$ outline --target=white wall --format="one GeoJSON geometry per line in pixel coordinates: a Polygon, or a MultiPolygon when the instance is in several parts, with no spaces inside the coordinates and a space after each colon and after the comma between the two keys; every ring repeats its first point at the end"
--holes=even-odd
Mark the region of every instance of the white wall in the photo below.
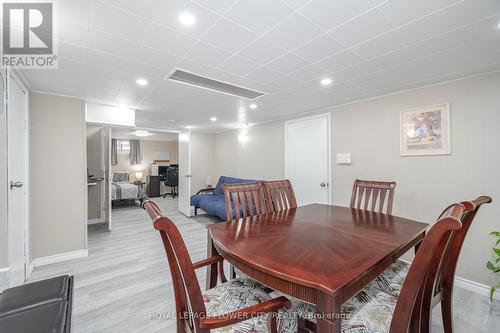
{"type": "Polygon", "coordinates": [[[195,133],[191,133],[190,140],[191,172],[192,176],[191,181],[191,194],[195,194],[199,190],[207,187],[206,182],[206,177],[211,175],[214,179],[214,187],[217,180],[214,173],[214,144],[215,134],[195,133]]]}
{"type": "Polygon", "coordinates": [[[30,237],[31,241],[31,258],[35,259],[53,255],[86,249],[87,205],[87,195],[84,102],[80,99],[57,96],[48,94],[32,93],[30,101],[30,171],[31,191],[30,195],[31,207],[30,237]]]}
{"type": "MultiPolygon", "coordinates": [[[[494,241],[487,233],[499,228],[500,207],[497,203],[500,199],[500,141],[498,131],[500,120],[500,72],[418,89],[320,111],[332,113],[332,153],[351,152],[353,160],[352,165],[332,165],[333,185],[333,204],[348,205],[354,179],[359,178],[386,180],[393,180],[398,183],[395,196],[394,214],[426,222],[433,223],[443,208],[450,203],[474,198],[482,194],[493,196],[494,203],[482,208],[466,239],[459,263],[457,275],[480,283],[491,284],[495,278],[485,268],[494,241]],[[452,141],[452,156],[399,157],[399,112],[406,109],[435,104],[450,102],[452,141]]],[[[214,154],[216,176],[225,175],[250,178],[271,179],[284,177],[284,121],[276,121],[250,127],[244,145],[237,140],[242,130],[237,130],[216,134],[214,154]]]]}

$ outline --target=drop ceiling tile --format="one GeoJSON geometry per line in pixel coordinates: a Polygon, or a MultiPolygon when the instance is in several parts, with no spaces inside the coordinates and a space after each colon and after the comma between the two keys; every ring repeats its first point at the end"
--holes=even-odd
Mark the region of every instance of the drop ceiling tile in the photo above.
{"type": "Polygon", "coordinates": [[[283,0],[284,3],[293,9],[296,10],[301,8],[308,4],[312,0],[283,0]]]}
{"type": "Polygon", "coordinates": [[[160,10],[156,19],[156,22],[161,25],[168,27],[181,33],[189,35],[195,38],[200,38],[220,19],[219,15],[188,0],[167,0],[160,10]],[[194,15],[196,19],[196,24],[189,26],[184,25],[178,20],[179,13],[186,12],[194,15]]]}
{"type": "Polygon", "coordinates": [[[224,62],[219,68],[227,72],[232,73],[238,76],[244,76],[255,70],[261,66],[253,62],[249,61],[244,58],[237,56],[233,56],[233,57],[224,62]]]}
{"type": "Polygon", "coordinates": [[[200,63],[195,62],[188,59],[181,59],[176,65],[175,67],[178,68],[200,75],[206,76],[209,75],[213,68],[200,63]]]}
{"type": "Polygon", "coordinates": [[[231,53],[205,43],[199,42],[188,52],[184,58],[203,64],[210,67],[216,67],[218,66],[231,57],[231,53]]]}
{"type": "Polygon", "coordinates": [[[365,41],[376,36],[386,32],[392,29],[392,26],[382,13],[376,9],[372,10],[359,16],[353,20],[331,31],[329,34],[338,41],[343,44],[350,47],[365,41]]]}
{"type": "Polygon", "coordinates": [[[298,11],[320,26],[323,30],[328,31],[351,19],[369,9],[374,7],[370,0],[358,0],[354,1],[350,0],[332,0],[330,1],[314,0],[298,11]]]}
{"type": "Polygon", "coordinates": [[[408,39],[400,30],[393,30],[388,32],[370,40],[360,44],[350,49],[355,53],[364,59],[368,59],[382,55],[399,49],[411,44],[415,42],[415,40],[408,39]]]}
{"type": "Polygon", "coordinates": [[[58,17],[67,21],[71,21],[72,23],[87,26],[89,23],[90,5],[90,1],[74,0],[66,0],[62,1],[58,1],[57,4],[58,17]]]}
{"type": "Polygon", "coordinates": [[[218,1],[210,0],[193,0],[191,1],[195,3],[221,15],[225,13],[229,9],[232,7],[237,0],[216,0],[218,1]]]}
{"type": "Polygon", "coordinates": [[[231,52],[235,53],[242,49],[252,41],[257,38],[257,35],[225,19],[222,19],[204,36],[203,41],[204,41],[231,52]]]}
{"type": "Polygon", "coordinates": [[[396,1],[387,1],[379,7],[394,25],[401,25],[444,8],[460,1],[457,0],[421,0],[417,1],[409,0],[400,0],[396,1]]]}
{"type": "Polygon", "coordinates": [[[89,37],[89,48],[114,55],[120,57],[131,58],[136,57],[140,48],[140,44],[133,43],[133,42],[116,37],[97,30],[91,30],[89,37]]]}
{"type": "Polygon", "coordinates": [[[315,62],[319,60],[337,53],[346,48],[341,44],[328,35],[325,34],[321,36],[294,50],[294,53],[311,62],[315,62]]]}
{"type": "Polygon", "coordinates": [[[58,54],[59,58],[64,58],[82,62],[86,62],[87,60],[87,48],[82,47],[64,42],[60,41],[59,40],[58,47],[58,54]]]}
{"type": "Polygon", "coordinates": [[[88,26],[85,26],[74,23],[71,21],[58,19],[58,35],[57,39],[63,41],[83,47],[87,47],[89,39],[89,30],[88,26]]]}
{"type": "Polygon", "coordinates": [[[295,88],[301,84],[301,81],[298,80],[288,76],[279,76],[278,78],[270,82],[269,81],[269,85],[274,86],[282,90],[286,91],[291,90],[295,88]]]}
{"type": "Polygon", "coordinates": [[[103,3],[97,0],[92,0],[92,7],[91,20],[90,24],[93,29],[100,30],[118,37],[138,43],[142,42],[151,24],[148,20],[136,16],[112,6],[103,3]]]}
{"type": "Polygon", "coordinates": [[[408,40],[417,42],[471,24],[478,20],[484,19],[488,17],[500,14],[500,1],[494,0],[474,1],[470,0],[466,0],[437,13],[430,15],[419,20],[404,26],[398,29],[399,33],[408,40]]]}
{"type": "MultiPolygon", "coordinates": [[[[143,0],[139,1],[135,0],[100,0],[107,4],[115,6],[136,15],[140,16],[149,20],[153,20],[158,14],[159,9],[165,0],[143,0]]],[[[80,0],[74,0],[72,1],[85,2],[80,0]]],[[[67,2],[65,0],[60,2],[67,2]]]]}
{"type": "Polygon", "coordinates": [[[266,68],[267,67],[280,73],[286,75],[299,69],[309,64],[308,62],[303,59],[292,53],[289,53],[277,59],[270,63],[266,64],[266,68]]]}
{"type": "Polygon", "coordinates": [[[319,83],[319,80],[323,77],[327,76],[326,73],[325,69],[313,64],[312,64],[301,68],[294,72],[289,74],[289,76],[295,79],[303,81],[317,80],[319,83]]]}
{"type": "Polygon", "coordinates": [[[193,38],[186,35],[181,34],[171,29],[155,24],[154,24],[144,42],[144,46],[166,52],[175,56],[182,56],[186,54],[197,42],[197,40],[193,38]]]}
{"type": "Polygon", "coordinates": [[[260,67],[246,76],[247,78],[256,82],[260,84],[265,84],[278,78],[281,74],[275,71],[265,67],[260,67]]]}
{"type": "Polygon", "coordinates": [[[252,31],[258,34],[261,34],[265,32],[282,20],[291,14],[293,10],[280,1],[256,0],[250,1],[238,1],[224,16],[228,19],[239,24],[252,31]]]}
{"type": "Polygon", "coordinates": [[[315,64],[322,67],[323,67],[329,71],[334,72],[339,71],[343,69],[360,63],[362,60],[351,51],[347,50],[324,59],[315,64]]]}
{"type": "Polygon", "coordinates": [[[237,54],[252,61],[258,63],[262,65],[287,53],[288,51],[267,40],[262,38],[258,38],[243,49],[237,54]]]}
{"type": "Polygon", "coordinates": [[[322,34],[321,30],[308,20],[301,15],[297,14],[294,14],[279,24],[263,36],[284,48],[291,50],[296,48],[317,37],[322,34]]]}
{"type": "Polygon", "coordinates": [[[141,47],[137,52],[135,57],[131,57],[133,60],[154,66],[159,68],[172,69],[176,64],[180,62],[181,58],[170,54],[147,47],[141,47]]]}

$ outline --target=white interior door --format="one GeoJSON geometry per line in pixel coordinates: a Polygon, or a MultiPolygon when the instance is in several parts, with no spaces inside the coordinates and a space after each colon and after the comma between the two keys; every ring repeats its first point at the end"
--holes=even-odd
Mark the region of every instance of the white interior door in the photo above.
{"type": "Polygon", "coordinates": [[[9,183],[8,204],[8,219],[9,261],[9,286],[11,287],[25,283],[26,273],[26,241],[28,210],[27,199],[27,163],[28,159],[27,120],[27,92],[24,88],[13,76],[9,76],[7,113],[8,123],[8,179],[9,183]]]}
{"type": "Polygon", "coordinates": [[[318,116],[305,118],[286,122],[286,177],[292,182],[299,206],[313,203],[330,204],[330,114],[325,114],[318,116]]]}
{"type": "Polygon", "coordinates": [[[191,208],[190,204],[191,190],[191,168],[190,145],[190,132],[179,133],[179,179],[178,183],[179,187],[178,208],[183,214],[187,216],[191,216],[191,208]]]}
{"type": "Polygon", "coordinates": [[[111,128],[101,128],[101,138],[102,168],[104,190],[103,200],[101,200],[102,207],[102,211],[101,216],[103,221],[105,221],[108,225],[108,230],[111,231],[112,229],[112,191],[111,187],[112,179],[111,143],[112,137],[111,128]]]}

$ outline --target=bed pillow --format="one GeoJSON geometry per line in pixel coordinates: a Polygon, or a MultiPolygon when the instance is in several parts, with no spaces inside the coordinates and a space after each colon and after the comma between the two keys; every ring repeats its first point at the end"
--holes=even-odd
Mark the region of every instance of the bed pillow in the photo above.
{"type": "Polygon", "coordinates": [[[116,172],[118,173],[113,173],[113,182],[118,182],[129,181],[129,174],[125,172],[124,173],[120,173],[116,172]]]}

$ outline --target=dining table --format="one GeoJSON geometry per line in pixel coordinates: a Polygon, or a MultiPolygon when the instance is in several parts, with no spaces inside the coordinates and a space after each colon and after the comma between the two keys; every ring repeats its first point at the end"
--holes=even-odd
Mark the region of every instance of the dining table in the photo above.
{"type": "MultiPolygon", "coordinates": [[[[361,290],[405,253],[421,243],[424,237],[428,224],[401,217],[366,210],[323,204],[311,204],[296,208],[248,217],[228,222],[212,224],[208,226],[208,256],[220,255],[238,270],[266,286],[287,295],[316,306],[317,310],[316,332],[323,333],[340,332],[342,318],[341,305],[361,290]]],[[[207,288],[215,288],[221,268],[214,264],[207,268],[207,288]]]]}

